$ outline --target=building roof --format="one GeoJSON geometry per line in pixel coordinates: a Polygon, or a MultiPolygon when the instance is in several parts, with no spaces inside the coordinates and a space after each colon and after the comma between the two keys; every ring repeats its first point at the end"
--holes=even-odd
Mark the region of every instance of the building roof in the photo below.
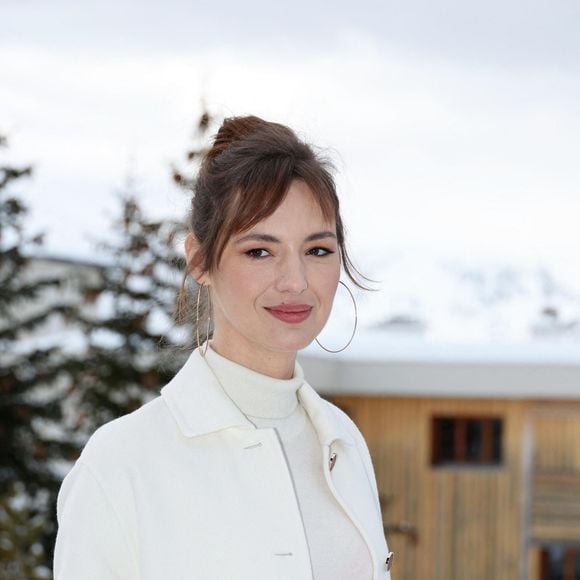
{"type": "Polygon", "coordinates": [[[314,343],[300,354],[300,360],[309,381],[323,394],[352,394],[437,397],[551,399],[580,399],[580,342],[536,341],[524,343],[495,342],[491,343],[455,343],[430,341],[423,338],[378,331],[366,331],[360,333],[346,351],[335,354],[326,353],[314,343]]]}

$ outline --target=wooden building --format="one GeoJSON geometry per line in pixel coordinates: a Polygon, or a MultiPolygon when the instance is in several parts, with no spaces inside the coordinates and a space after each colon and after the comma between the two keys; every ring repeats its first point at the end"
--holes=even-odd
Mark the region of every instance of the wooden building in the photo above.
{"type": "Polygon", "coordinates": [[[341,354],[329,355],[310,348],[301,355],[301,363],[312,386],[350,414],[363,433],[373,458],[383,509],[383,517],[390,548],[395,552],[393,580],[580,580],[580,344],[548,343],[477,345],[432,344],[416,339],[393,339],[377,333],[366,333],[341,354]]]}

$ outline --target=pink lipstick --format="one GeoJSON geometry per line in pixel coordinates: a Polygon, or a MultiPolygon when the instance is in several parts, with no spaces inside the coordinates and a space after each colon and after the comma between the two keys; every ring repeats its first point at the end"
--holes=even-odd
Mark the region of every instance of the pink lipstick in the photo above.
{"type": "Polygon", "coordinates": [[[266,310],[271,314],[278,319],[288,323],[299,323],[307,319],[312,310],[311,306],[304,304],[281,304],[273,307],[267,307],[266,310]]]}

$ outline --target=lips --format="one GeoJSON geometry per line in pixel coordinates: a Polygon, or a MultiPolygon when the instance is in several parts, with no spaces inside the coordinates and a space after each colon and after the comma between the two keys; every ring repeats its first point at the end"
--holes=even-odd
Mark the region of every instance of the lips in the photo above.
{"type": "Polygon", "coordinates": [[[281,304],[273,307],[266,307],[266,310],[272,315],[283,322],[290,323],[298,323],[307,319],[312,310],[312,306],[305,304],[281,304]]]}

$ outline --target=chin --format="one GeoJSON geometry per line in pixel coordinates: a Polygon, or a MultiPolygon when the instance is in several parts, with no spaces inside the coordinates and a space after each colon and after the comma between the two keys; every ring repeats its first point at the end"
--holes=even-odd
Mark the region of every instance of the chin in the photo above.
{"type": "Polygon", "coordinates": [[[305,348],[313,342],[316,336],[317,335],[309,335],[307,336],[283,337],[278,337],[278,339],[274,339],[268,343],[271,349],[281,352],[296,352],[305,348]]]}

